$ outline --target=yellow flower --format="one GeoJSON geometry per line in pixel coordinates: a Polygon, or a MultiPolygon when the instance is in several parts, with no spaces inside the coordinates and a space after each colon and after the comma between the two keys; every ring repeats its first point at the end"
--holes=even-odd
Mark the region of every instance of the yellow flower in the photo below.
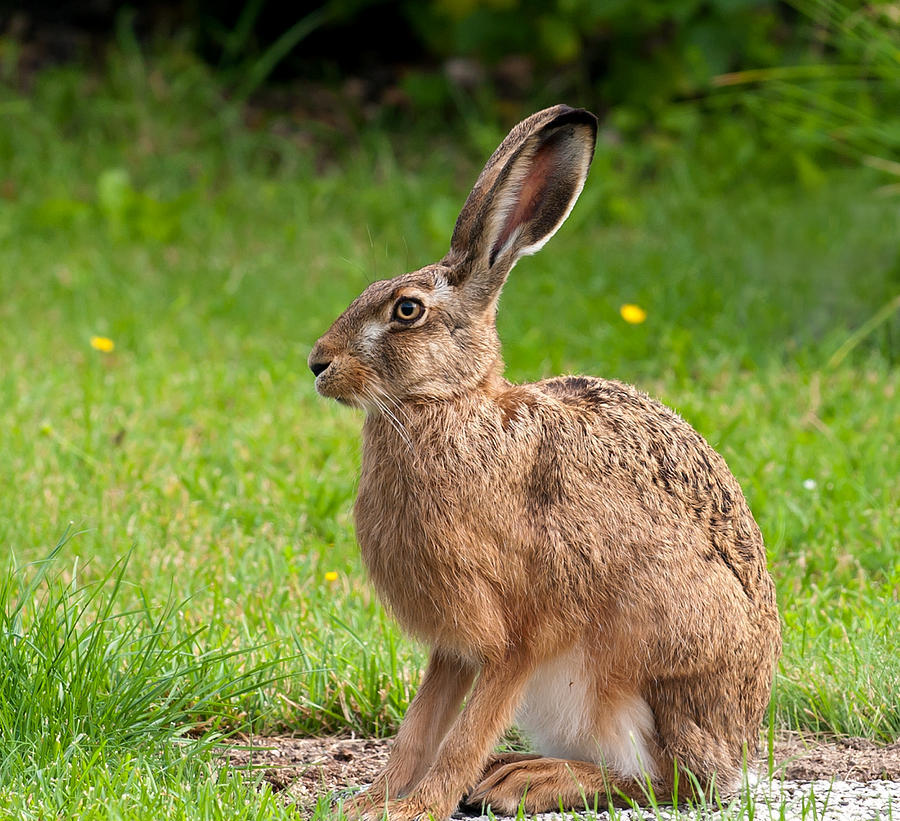
{"type": "Polygon", "coordinates": [[[326,572],[324,577],[327,582],[334,582],[338,580],[338,574],[335,570],[326,572]]]}
{"type": "Polygon", "coordinates": [[[620,314],[625,321],[631,324],[639,324],[644,322],[647,316],[646,310],[635,304],[623,304],[620,309],[620,314]]]}
{"type": "Polygon", "coordinates": [[[109,353],[113,351],[115,347],[115,343],[110,338],[98,336],[93,336],[90,340],[90,344],[93,349],[106,353],[109,353]]]}

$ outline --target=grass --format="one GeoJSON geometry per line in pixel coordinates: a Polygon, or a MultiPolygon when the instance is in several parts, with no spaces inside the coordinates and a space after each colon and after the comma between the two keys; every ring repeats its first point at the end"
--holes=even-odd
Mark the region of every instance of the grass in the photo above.
{"type": "MultiPolygon", "coordinates": [[[[355,549],[350,515],[359,461],[359,415],[316,398],[304,360],[313,341],[369,280],[417,267],[443,254],[457,210],[499,130],[487,127],[433,144],[429,135],[365,134],[340,154],[312,152],[304,132],[246,128],[196,63],[174,50],[155,63],[125,49],[103,79],[61,68],[36,75],[31,95],[0,90],[0,299],[0,468],[8,489],[0,498],[0,540],[10,557],[0,581],[0,803],[9,817],[276,818],[292,814],[263,785],[211,766],[210,748],[221,731],[249,725],[256,731],[392,733],[415,689],[424,652],[402,637],[374,600],[355,549]],[[116,343],[109,354],[90,347],[97,334],[116,343]]],[[[812,188],[786,178],[745,126],[724,124],[692,144],[600,145],[588,185],[568,224],[540,255],[517,266],[501,303],[500,325],[511,378],[524,381],[571,370],[630,380],[679,409],[730,461],[766,536],[785,626],[785,653],[775,688],[774,726],[892,739],[900,735],[900,643],[896,629],[900,591],[900,492],[896,313],[871,323],[900,290],[899,203],[877,196],[874,172],[834,168],[812,188]],[[617,312],[628,301],[647,309],[647,322],[628,326],[617,312]]]]}

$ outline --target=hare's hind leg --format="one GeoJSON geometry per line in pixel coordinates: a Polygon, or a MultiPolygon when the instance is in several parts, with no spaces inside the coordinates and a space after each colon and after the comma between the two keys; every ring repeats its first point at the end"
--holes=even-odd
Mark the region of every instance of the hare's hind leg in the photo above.
{"type": "Polygon", "coordinates": [[[657,682],[648,694],[648,700],[653,704],[659,741],[665,759],[679,770],[679,795],[699,797],[698,792],[709,797],[713,789],[720,794],[732,794],[739,786],[744,749],[752,764],[759,732],[759,721],[744,714],[742,698],[735,698],[736,684],[730,691],[725,682],[711,677],[698,677],[692,680],[675,682],[657,682]]]}
{"type": "Polygon", "coordinates": [[[464,804],[478,808],[489,805],[496,815],[515,815],[521,805],[527,814],[563,810],[589,810],[606,808],[611,803],[620,805],[629,801],[645,805],[656,799],[664,803],[671,799],[671,785],[667,780],[648,777],[644,780],[622,776],[595,763],[543,757],[513,762],[497,768],[465,797],[464,804]]]}

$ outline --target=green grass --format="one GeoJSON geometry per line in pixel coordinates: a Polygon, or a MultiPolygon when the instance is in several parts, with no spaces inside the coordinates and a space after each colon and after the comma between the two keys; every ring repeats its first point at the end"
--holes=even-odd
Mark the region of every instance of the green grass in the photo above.
{"type": "MultiPolygon", "coordinates": [[[[277,818],[290,813],[264,787],[211,767],[209,746],[219,731],[249,724],[257,731],[392,733],[417,684],[424,652],[402,637],[372,597],[355,546],[350,515],[359,462],[359,414],[316,398],[304,360],[313,341],[368,281],[417,267],[443,254],[458,208],[499,130],[486,126],[432,143],[429,135],[362,134],[351,151],[313,151],[303,131],[245,128],[197,64],[176,52],[151,65],[126,51],[104,80],[64,68],[39,74],[31,96],[0,91],[0,468],[0,542],[10,557],[0,581],[3,620],[0,635],[0,802],[13,817],[277,818]],[[94,334],[115,340],[112,354],[90,348],[94,334]],[[192,721],[210,731],[199,743],[183,733],[192,721]],[[50,566],[28,566],[56,553],[50,566]]],[[[784,177],[747,128],[724,124],[690,144],[600,145],[588,185],[568,224],[540,255],[517,266],[501,303],[500,325],[511,379],[523,380],[576,370],[630,380],[679,409],[730,461],[766,536],[785,626],[785,656],[775,686],[774,725],[893,740],[900,734],[900,559],[899,322],[896,313],[863,336],[836,368],[827,365],[833,354],[900,292],[900,201],[876,196],[877,176],[857,169],[833,169],[812,189],[784,177]],[[624,302],[637,302],[649,312],[644,325],[627,325],[617,313],[624,302]]],[[[335,135],[319,134],[315,145],[334,145],[335,135]]]]}

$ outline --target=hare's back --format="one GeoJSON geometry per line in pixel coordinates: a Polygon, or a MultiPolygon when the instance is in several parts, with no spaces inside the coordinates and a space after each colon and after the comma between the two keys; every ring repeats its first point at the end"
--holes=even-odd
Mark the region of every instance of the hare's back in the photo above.
{"type": "Polygon", "coordinates": [[[724,460],[693,427],[671,409],[632,386],[617,381],[582,376],[557,377],[536,383],[534,387],[563,406],[554,406],[567,419],[566,429],[582,433],[594,464],[625,497],[646,509],[652,508],[675,521],[697,525],[707,534],[703,541],[728,565],[752,600],[767,586],[763,540],[739,485],[724,460]]]}
{"type": "Polygon", "coordinates": [[[600,460],[605,471],[627,475],[646,494],[655,492],[676,506],[686,506],[703,519],[712,516],[732,518],[745,503],[740,489],[724,460],[697,431],[674,411],[632,386],[618,381],[582,376],[551,378],[535,384],[540,391],[563,405],[562,413],[568,422],[575,422],[574,429],[589,434],[591,441],[596,443],[594,457],[600,460]]]}
{"type": "MultiPolygon", "coordinates": [[[[703,451],[716,454],[695,429],[673,410],[633,386],[616,380],[585,376],[562,376],[535,383],[535,387],[572,409],[588,417],[594,417],[596,424],[629,440],[644,444],[660,457],[703,451]]],[[[704,464],[707,470],[714,471],[718,466],[704,464]]]]}
{"type": "Polygon", "coordinates": [[[623,451],[622,456],[641,457],[642,462],[648,459],[660,466],[660,480],[675,483],[679,479],[688,481],[688,488],[702,483],[701,477],[724,471],[734,481],[724,462],[696,430],[673,410],[631,385],[618,381],[586,376],[566,376],[548,379],[535,384],[538,389],[560,402],[605,438],[610,436],[623,451]],[[696,476],[692,477],[685,471],[694,461],[698,462],[695,468],[696,476]]]}

